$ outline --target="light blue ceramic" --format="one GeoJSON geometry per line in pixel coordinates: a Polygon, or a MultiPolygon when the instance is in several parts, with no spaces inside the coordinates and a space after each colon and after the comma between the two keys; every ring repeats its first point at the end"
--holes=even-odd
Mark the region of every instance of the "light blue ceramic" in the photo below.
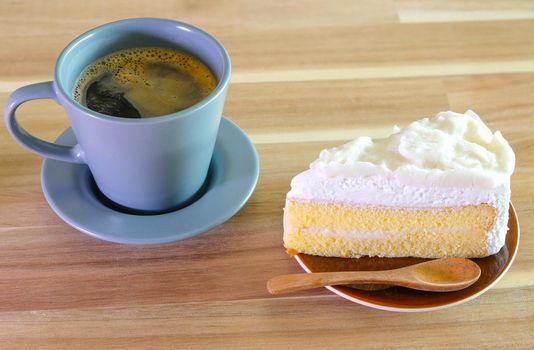
{"type": "MultiPolygon", "coordinates": [[[[179,210],[157,215],[135,215],[121,212],[107,206],[95,195],[90,171],[86,165],[69,163],[48,159],[43,162],[41,177],[44,194],[52,209],[68,224],[85,233],[97,238],[118,243],[141,244],[166,243],[191,237],[206,231],[224,222],[237,212],[249,198],[257,182],[259,171],[258,157],[253,145],[244,132],[236,125],[223,117],[220,127],[204,192],[195,202],[179,210]]],[[[58,138],[57,143],[70,146],[77,143],[73,132],[69,129],[58,138]]]]}
{"type": "Polygon", "coordinates": [[[64,49],[56,62],[54,81],[35,84],[20,88],[9,97],[5,112],[6,124],[12,136],[26,148],[47,158],[66,162],[87,164],[99,188],[109,199],[125,207],[148,212],[157,212],[176,208],[190,203],[204,183],[214,148],[230,76],[230,59],[225,49],[215,38],[203,31],[188,24],[170,20],[143,18],[118,21],[98,27],[79,36],[64,49]],[[81,72],[91,63],[101,57],[118,50],[135,47],[157,47],[181,48],[197,56],[211,68],[219,82],[215,90],[206,98],[192,107],[173,114],[154,118],[138,119],[128,119],[109,116],[88,109],[73,100],[72,93],[74,85],[81,72]],[[38,139],[26,132],[15,120],[15,111],[21,103],[35,99],[53,99],[65,108],[78,143],[72,146],[63,146],[38,139]]]}

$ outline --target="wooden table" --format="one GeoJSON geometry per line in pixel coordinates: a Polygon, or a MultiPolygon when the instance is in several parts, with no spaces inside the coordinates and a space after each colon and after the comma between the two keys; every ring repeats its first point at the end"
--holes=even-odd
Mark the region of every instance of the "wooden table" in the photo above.
{"type": "MultiPolygon", "coordinates": [[[[1,1],[0,8],[0,102],[4,105],[9,92],[26,83],[52,79],[53,64],[61,49],[76,35],[102,23],[121,18],[147,16],[175,18],[198,25],[217,36],[228,49],[233,61],[233,77],[224,113],[243,128],[255,143],[261,159],[261,175],[256,190],[247,205],[228,222],[199,237],[169,245],[139,247],[106,243],[84,235],[62,222],[48,206],[41,191],[39,175],[42,159],[21,148],[0,127],[0,349],[292,349],[487,348],[534,349],[534,126],[534,5],[532,1],[417,1],[413,0],[280,2],[232,0],[222,1],[91,1],[75,3],[56,1],[1,1]],[[508,274],[489,293],[460,306],[431,313],[403,314],[375,310],[346,301],[322,289],[274,298],[266,292],[265,283],[271,276],[302,271],[282,248],[282,209],[291,178],[316,158],[320,150],[364,134],[383,136],[392,126],[448,109],[462,112],[469,108],[479,113],[492,129],[500,129],[516,151],[517,165],[512,181],[512,197],[518,211],[522,234],[518,257],[508,274]]],[[[69,125],[61,108],[48,100],[24,104],[19,113],[22,124],[30,131],[50,141],[69,125]]]]}

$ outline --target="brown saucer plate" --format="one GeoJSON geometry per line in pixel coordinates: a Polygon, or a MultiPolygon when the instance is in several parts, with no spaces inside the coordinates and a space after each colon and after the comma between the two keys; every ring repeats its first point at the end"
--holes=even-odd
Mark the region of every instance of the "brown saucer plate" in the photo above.
{"type": "MultiPolygon", "coordinates": [[[[413,290],[401,287],[395,287],[379,290],[364,290],[341,286],[330,286],[326,288],[346,299],[360,304],[379,309],[402,312],[415,312],[437,310],[460,304],[478,297],[489,289],[501,279],[510,267],[516,255],[519,243],[520,231],[517,216],[512,203],[510,203],[508,230],[505,245],[498,253],[488,257],[471,259],[479,265],[482,271],[481,276],[477,282],[468,288],[456,292],[436,293],[413,290]]],[[[368,271],[394,269],[425,261],[431,259],[415,258],[393,258],[363,257],[358,259],[344,258],[332,258],[315,256],[303,254],[298,254],[294,257],[306,272],[349,271],[368,271]]]]}

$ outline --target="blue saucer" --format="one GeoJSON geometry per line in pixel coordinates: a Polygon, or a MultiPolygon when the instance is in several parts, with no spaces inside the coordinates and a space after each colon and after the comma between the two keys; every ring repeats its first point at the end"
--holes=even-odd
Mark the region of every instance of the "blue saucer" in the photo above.
{"type": "MultiPolygon", "coordinates": [[[[195,202],[181,209],[167,213],[155,215],[137,215],[125,213],[112,208],[101,200],[95,190],[94,180],[87,166],[45,159],[42,166],[41,178],[43,191],[47,201],[56,214],[68,224],[86,234],[107,241],[130,244],[155,244],[166,243],[189,238],[207,231],[221,224],[237,213],[250,197],[258,180],[259,170],[259,160],[254,146],[244,131],[231,121],[223,117],[215,147],[204,192],[195,202]]],[[[70,127],[58,137],[56,142],[65,145],[73,145],[77,142],[70,127]]]]}

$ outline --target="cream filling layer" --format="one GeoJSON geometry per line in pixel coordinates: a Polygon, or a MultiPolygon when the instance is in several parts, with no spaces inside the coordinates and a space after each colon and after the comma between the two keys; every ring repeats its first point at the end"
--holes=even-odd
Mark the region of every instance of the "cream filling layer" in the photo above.
{"type": "MultiPolygon", "coordinates": [[[[289,232],[296,231],[298,230],[303,233],[312,235],[316,234],[323,235],[330,237],[348,238],[365,239],[385,239],[389,237],[396,237],[415,232],[411,230],[407,230],[391,232],[385,231],[363,231],[347,230],[333,229],[310,227],[306,228],[291,226],[289,226],[285,229],[289,232]]],[[[465,230],[457,229],[441,229],[433,233],[440,235],[445,235],[453,233],[460,233],[465,232],[465,230]]]]}

